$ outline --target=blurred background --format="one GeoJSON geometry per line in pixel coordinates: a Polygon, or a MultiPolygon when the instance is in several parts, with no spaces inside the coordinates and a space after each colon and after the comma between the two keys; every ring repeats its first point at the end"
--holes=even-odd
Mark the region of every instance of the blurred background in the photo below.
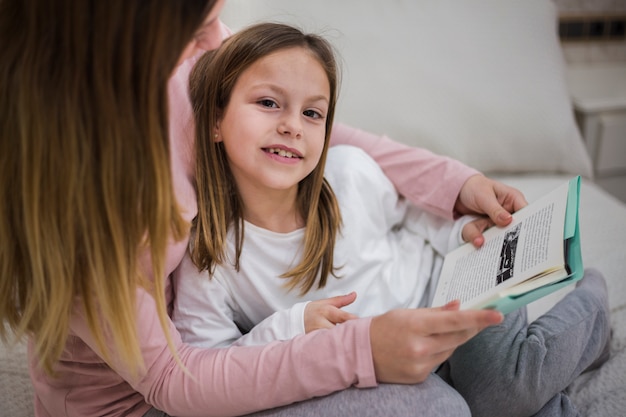
{"type": "Polygon", "coordinates": [[[559,34],[567,67],[567,79],[578,124],[593,162],[596,183],[626,203],[626,36],[625,32],[626,14],[626,0],[553,0],[557,7],[559,16],[559,34]]]}

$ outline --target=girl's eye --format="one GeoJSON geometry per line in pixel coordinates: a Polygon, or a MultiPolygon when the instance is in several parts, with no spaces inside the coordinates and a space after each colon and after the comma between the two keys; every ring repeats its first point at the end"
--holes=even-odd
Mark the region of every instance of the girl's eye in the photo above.
{"type": "Polygon", "coordinates": [[[306,116],[309,117],[316,119],[323,118],[322,114],[314,110],[306,110],[302,113],[306,116]]]}
{"type": "Polygon", "coordinates": [[[268,99],[262,99],[264,100],[259,100],[258,103],[259,104],[262,106],[272,108],[276,108],[278,107],[276,103],[272,100],[268,99]]]}

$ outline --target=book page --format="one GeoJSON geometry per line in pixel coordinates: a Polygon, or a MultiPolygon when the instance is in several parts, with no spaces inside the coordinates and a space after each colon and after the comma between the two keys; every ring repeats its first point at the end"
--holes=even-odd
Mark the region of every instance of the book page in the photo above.
{"type": "Polygon", "coordinates": [[[477,300],[492,298],[495,294],[536,276],[562,277],[565,263],[564,252],[564,227],[569,183],[566,184],[514,214],[514,221],[505,228],[491,228],[484,233],[486,243],[478,250],[470,244],[466,244],[451,252],[445,258],[432,306],[440,306],[453,299],[461,299],[462,306],[475,304],[477,300]]]}

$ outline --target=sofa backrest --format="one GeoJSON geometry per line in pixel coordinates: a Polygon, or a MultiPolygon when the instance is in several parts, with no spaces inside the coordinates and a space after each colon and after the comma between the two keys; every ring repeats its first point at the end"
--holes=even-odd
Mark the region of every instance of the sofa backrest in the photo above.
{"type": "Polygon", "coordinates": [[[393,0],[381,2],[357,0],[318,0],[312,1],[274,0],[228,0],[222,15],[224,22],[234,30],[254,22],[271,20],[291,23],[305,30],[322,34],[335,45],[343,62],[343,77],[337,120],[457,159],[486,173],[557,172],[592,176],[591,164],[575,122],[564,76],[564,62],[556,30],[556,9],[550,0],[393,0]]]}

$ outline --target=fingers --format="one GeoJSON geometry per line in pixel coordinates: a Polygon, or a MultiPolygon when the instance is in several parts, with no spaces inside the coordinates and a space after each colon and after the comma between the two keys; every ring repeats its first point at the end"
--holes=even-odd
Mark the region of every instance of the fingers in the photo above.
{"type": "Polygon", "coordinates": [[[510,213],[514,213],[525,207],[528,203],[524,196],[522,192],[512,187],[506,185],[500,182],[494,181],[494,190],[498,199],[501,203],[501,205],[504,209],[510,213]]]}
{"type": "Polygon", "coordinates": [[[466,322],[465,319],[459,320],[444,321],[441,332],[431,334],[426,337],[427,348],[432,356],[438,356],[434,360],[440,363],[447,359],[457,347],[465,343],[475,336],[487,327],[501,323],[502,314],[495,312],[490,312],[486,316],[480,317],[475,317],[466,322]],[[444,356],[443,360],[440,356],[444,356]]]}
{"type": "Polygon", "coordinates": [[[319,300],[319,302],[325,303],[335,307],[340,308],[344,307],[353,303],[356,299],[357,294],[354,291],[348,294],[333,297],[323,300],[319,300]]]}
{"type": "Polygon", "coordinates": [[[493,189],[495,194],[497,206],[491,202],[485,202],[485,204],[492,204],[492,211],[485,211],[488,213],[494,213],[489,217],[499,226],[507,226],[512,220],[512,214],[524,207],[528,204],[523,194],[518,190],[496,181],[493,181],[493,189]]]}
{"type": "Polygon", "coordinates": [[[308,333],[315,330],[331,328],[338,324],[358,318],[357,316],[335,307],[325,304],[319,304],[309,303],[305,312],[304,322],[305,326],[305,332],[308,333]]]}
{"type": "Polygon", "coordinates": [[[459,301],[454,301],[438,308],[420,309],[394,310],[372,319],[370,325],[370,341],[377,379],[382,382],[413,383],[423,381],[432,370],[450,356],[454,350],[486,327],[502,322],[502,314],[496,311],[475,311],[469,310],[459,311],[459,301]]]}
{"type": "Polygon", "coordinates": [[[485,214],[497,225],[502,227],[508,225],[512,220],[511,214],[526,206],[527,202],[522,193],[518,190],[497,181],[492,180],[482,175],[474,175],[467,180],[461,189],[454,209],[461,214],[485,214]]]}
{"type": "Polygon", "coordinates": [[[431,330],[426,334],[440,334],[464,331],[468,329],[482,329],[489,326],[501,323],[503,319],[503,314],[495,310],[469,310],[453,311],[449,310],[441,311],[437,311],[433,309],[425,309],[430,311],[423,317],[425,330],[431,330]]]}
{"type": "MultiPolygon", "coordinates": [[[[507,225],[511,222],[513,218],[510,212],[502,206],[498,198],[498,192],[494,186],[492,194],[486,193],[475,196],[478,207],[476,211],[486,213],[492,221],[497,225],[502,227],[507,225]]],[[[507,199],[506,195],[504,195],[507,199]]]]}
{"type": "Polygon", "coordinates": [[[321,314],[332,324],[342,323],[348,320],[359,318],[355,315],[340,309],[351,304],[355,301],[357,295],[355,291],[348,294],[337,296],[326,299],[315,301],[320,305],[319,309],[321,314]]]}
{"type": "Polygon", "coordinates": [[[358,318],[358,316],[340,309],[354,302],[356,298],[356,293],[352,292],[348,294],[310,302],[305,308],[304,317],[305,332],[308,333],[314,330],[325,328],[332,328],[337,324],[358,318]]]}

